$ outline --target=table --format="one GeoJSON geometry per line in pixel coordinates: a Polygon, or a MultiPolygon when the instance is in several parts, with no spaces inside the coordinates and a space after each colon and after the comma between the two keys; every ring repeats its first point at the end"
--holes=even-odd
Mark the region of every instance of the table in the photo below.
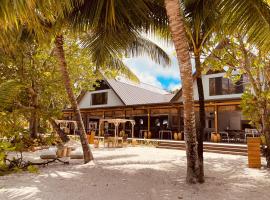
{"type": "Polygon", "coordinates": [[[139,138],[144,138],[144,132],[148,132],[148,130],[144,129],[143,129],[139,131],[139,138]]]}
{"type": "Polygon", "coordinates": [[[159,138],[162,139],[163,139],[163,133],[166,133],[171,136],[171,141],[172,139],[172,131],[168,130],[160,130],[159,133],[159,138]]]}
{"type": "Polygon", "coordinates": [[[118,147],[119,145],[119,140],[122,147],[123,143],[123,138],[121,137],[108,137],[105,139],[104,137],[104,148],[106,143],[108,144],[108,149],[110,146],[110,142],[112,146],[113,147],[118,147]]]}

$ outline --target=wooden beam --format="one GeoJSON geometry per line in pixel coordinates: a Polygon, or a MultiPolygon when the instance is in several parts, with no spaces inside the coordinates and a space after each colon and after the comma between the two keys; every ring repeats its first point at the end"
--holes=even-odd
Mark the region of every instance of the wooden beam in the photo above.
{"type": "Polygon", "coordinates": [[[218,133],[218,127],[219,129],[218,124],[218,105],[213,106],[215,107],[214,115],[215,119],[214,117],[215,121],[215,132],[218,133]]]}
{"type": "Polygon", "coordinates": [[[179,106],[178,111],[178,118],[179,116],[178,123],[178,131],[182,130],[181,129],[181,109],[179,106]]]}
{"type": "Polygon", "coordinates": [[[148,134],[150,131],[150,112],[151,112],[149,107],[148,111],[148,115],[147,113],[148,119],[148,134]]]}

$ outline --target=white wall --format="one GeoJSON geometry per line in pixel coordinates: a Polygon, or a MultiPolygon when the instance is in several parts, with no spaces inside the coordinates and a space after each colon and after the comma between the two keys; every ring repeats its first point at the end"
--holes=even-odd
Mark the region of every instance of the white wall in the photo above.
{"type": "Polygon", "coordinates": [[[112,89],[105,89],[107,90],[102,90],[87,92],[82,99],[79,104],[79,107],[82,108],[89,108],[102,107],[119,106],[123,105],[123,104],[119,98],[114,92],[112,89]],[[108,100],[107,104],[101,105],[91,105],[91,94],[96,93],[100,93],[103,92],[108,92],[108,100]]]}
{"type": "Polygon", "coordinates": [[[215,74],[205,75],[202,76],[204,91],[204,95],[206,100],[214,100],[230,98],[239,98],[243,95],[241,94],[236,94],[220,95],[210,96],[209,91],[210,93],[209,88],[209,78],[220,77],[224,77],[225,75],[225,73],[219,73],[215,74]]]}
{"type": "MultiPolygon", "coordinates": [[[[213,100],[224,99],[241,98],[242,94],[236,94],[220,95],[210,96],[209,85],[209,78],[220,77],[224,77],[225,75],[225,73],[215,73],[217,74],[203,75],[202,76],[203,86],[204,92],[204,96],[205,100],[213,100]]],[[[198,100],[199,99],[198,95],[197,86],[197,81],[195,80],[193,84],[193,88],[194,100],[198,100]]],[[[176,101],[182,101],[182,97],[181,97],[176,101]]]]}

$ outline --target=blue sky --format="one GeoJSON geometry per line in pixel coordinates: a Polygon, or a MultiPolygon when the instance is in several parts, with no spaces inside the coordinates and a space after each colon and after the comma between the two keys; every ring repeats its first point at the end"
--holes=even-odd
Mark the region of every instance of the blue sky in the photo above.
{"type": "Polygon", "coordinates": [[[129,67],[132,72],[136,74],[140,81],[146,83],[156,86],[160,88],[163,88],[169,91],[175,90],[180,88],[180,82],[179,73],[178,60],[177,62],[175,51],[173,46],[162,41],[149,36],[146,38],[148,38],[153,41],[166,51],[167,53],[170,57],[172,62],[171,66],[163,66],[156,63],[152,61],[149,57],[145,56],[136,57],[132,58],[124,58],[124,63],[129,67]]]}

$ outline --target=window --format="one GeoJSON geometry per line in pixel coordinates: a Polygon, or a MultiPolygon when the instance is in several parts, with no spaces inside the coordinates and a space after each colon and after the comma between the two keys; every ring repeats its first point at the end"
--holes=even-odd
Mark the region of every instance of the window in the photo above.
{"type": "Polygon", "coordinates": [[[107,104],[108,94],[107,92],[104,92],[100,93],[96,93],[92,94],[92,105],[98,105],[107,104]]]}
{"type": "Polygon", "coordinates": [[[238,94],[243,93],[243,90],[242,77],[235,85],[230,79],[221,77],[216,77],[214,78],[210,78],[209,81],[209,90],[210,96],[221,95],[234,94],[238,94]]]}

